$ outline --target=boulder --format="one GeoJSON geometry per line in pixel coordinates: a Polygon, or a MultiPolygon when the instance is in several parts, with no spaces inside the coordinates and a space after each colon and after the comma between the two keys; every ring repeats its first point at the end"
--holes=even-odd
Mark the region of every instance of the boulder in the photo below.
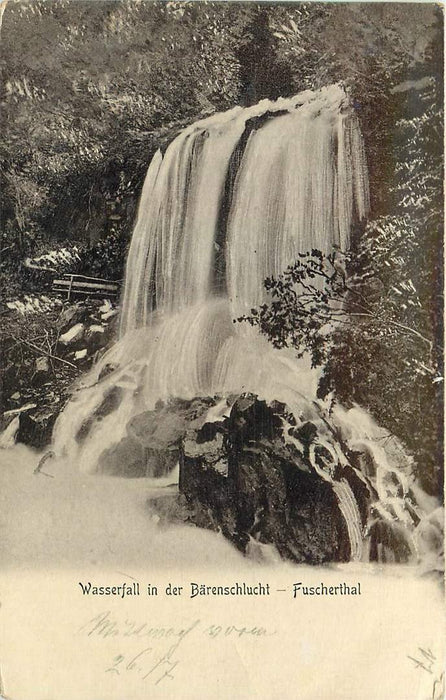
{"type": "Polygon", "coordinates": [[[141,477],[146,476],[145,453],[144,449],[140,443],[130,437],[126,437],[116,445],[104,451],[99,458],[98,467],[98,472],[112,476],[141,477]]]}
{"type": "Polygon", "coordinates": [[[179,415],[164,408],[160,410],[148,411],[138,415],[129,422],[127,428],[128,433],[143,446],[157,450],[169,449],[180,444],[179,442],[186,429],[184,417],[180,414],[179,415]]]}
{"type": "Polygon", "coordinates": [[[188,514],[188,520],[198,526],[217,531],[222,531],[225,536],[237,545],[237,529],[236,514],[228,487],[228,462],[223,433],[218,429],[219,425],[215,423],[207,423],[200,429],[188,431],[181,445],[180,454],[179,499],[188,514]]]}
{"type": "Polygon", "coordinates": [[[191,400],[174,399],[166,404],[161,402],[156,405],[154,410],[141,413],[130,420],[127,426],[127,432],[144,446],[156,450],[169,450],[173,448],[178,450],[180,442],[189,428],[202,425],[209,409],[216,404],[215,399],[198,397],[191,400]]]}
{"type": "Polygon", "coordinates": [[[105,345],[106,341],[105,326],[98,324],[91,324],[87,329],[85,333],[84,339],[87,344],[89,352],[93,352],[97,350],[105,345]]]}
{"type": "Polygon", "coordinates": [[[16,441],[38,449],[50,444],[52,436],[52,432],[59,410],[47,406],[42,407],[37,407],[31,411],[21,413],[19,427],[16,436],[16,441]]]}
{"type": "Polygon", "coordinates": [[[105,322],[110,320],[114,317],[118,315],[118,309],[110,309],[112,310],[105,312],[107,313],[101,313],[101,320],[105,322]]]}
{"type": "Polygon", "coordinates": [[[61,334],[63,334],[75,325],[79,323],[83,323],[88,318],[89,310],[83,303],[77,303],[63,309],[56,322],[57,328],[61,334]]]}
{"type": "Polygon", "coordinates": [[[40,385],[44,383],[48,378],[50,371],[50,367],[49,358],[46,356],[40,356],[35,361],[34,373],[31,380],[34,386],[40,385]]]}
{"type": "Polygon", "coordinates": [[[74,359],[75,361],[79,361],[86,360],[88,356],[88,352],[87,348],[82,348],[74,353],[74,359]]]}
{"type": "Polygon", "coordinates": [[[71,348],[77,344],[82,340],[85,332],[85,327],[83,323],[78,323],[69,328],[65,333],[60,336],[58,342],[63,346],[69,347],[71,348]]]}
{"type": "Polygon", "coordinates": [[[107,449],[101,454],[98,464],[98,472],[109,475],[135,478],[142,477],[160,477],[169,473],[176,465],[178,461],[177,450],[158,450],[145,447],[137,440],[131,436],[126,436],[117,444],[107,449]]]}
{"type": "MultiPolygon", "coordinates": [[[[178,464],[180,444],[190,425],[201,425],[208,410],[216,403],[214,399],[197,398],[192,400],[176,399],[166,404],[159,402],[153,411],[146,411],[134,417],[128,422],[125,437],[118,443],[105,450],[99,459],[99,471],[107,474],[136,477],[158,477],[166,475],[178,464]]],[[[100,420],[118,405],[121,399],[121,388],[115,387],[108,391],[94,415],[82,427],[77,436],[78,441],[82,441],[90,431],[95,421],[100,420]]],[[[109,372],[114,371],[111,366],[109,372]]]]}
{"type": "MultiPolygon", "coordinates": [[[[347,561],[351,555],[345,524],[332,486],[318,475],[304,455],[298,454],[293,445],[286,444],[283,438],[283,425],[289,414],[286,406],[277,402],[270,405],[250,393],[237,398],[227,419],[189,430],[181,441],[179,490],[188,510],[188,519],[199,526],[219,530],[244,553],[252,549],[254,543],[261,545],[273,545],[282,557],[298,562],[317,564],[332,561],[347,561]]],[[[314,439],[316,427],[304,424],[300,433],[301,441],[314,439]]]]}

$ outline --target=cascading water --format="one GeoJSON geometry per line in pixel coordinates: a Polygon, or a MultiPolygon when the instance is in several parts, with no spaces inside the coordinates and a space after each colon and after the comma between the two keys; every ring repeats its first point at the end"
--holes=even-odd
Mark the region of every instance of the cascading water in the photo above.
{"type": "MultiPolygon", "coordinates": [[[[162,154],[158,150],[148,169],[128,258],[121,313],[120,340],[92,370],[57,421],[54,438],[56,453],[67,453],[88,473],[96,472],[104,449],[124,438],[130,418],[154,407],[157,401],[173,397],[218,396],[249,391],[265,399],[285,402],[297,420],[312,419],[321,426],[319,441],[341,465],[347,460],[331,429],[322,431],[328,420],[316,399],[317,373],[287,350],[277,351],[251,327],[231,321],[264,301],[264,278],[281,273],[299,254],[315,248],[329,253],[335,244],[347,250],[352,224],[368,213],[368,191],[366,161],[358,122],[345,92],[337,85],[314,92],[307,91],[294,98],[264,101],[248,109],[237,108],[199,121],[183,131],[162,154]]],[[[417,517],[410,517],[406,505],[408,463],[402,470],[377,443],[383,433],[360,408],[347,413],[338,407],[330,419],[351,449],[360,446],[371,455],[376,466],[373,474],[357,473],[377,491],[376,508],[379,517],[403,524],[407,532],[414,531],[417,517]],[[391,499],[386,490],[385,482],[392,474],[402,489],[391,499]]],[[[352,559],[367,559],[363,524],[354,495],[346,479],[336,479],[331,470],[310,456],[315,472],[331,483],[348,530],[352,559]]]]}
{"type": "Polygon", "coordinates": [[[294,98],[272,102],[265,100],[250,109],[237,108],[200,121],[186,129],[168,147],[163,158],[158,151],[149,167],[128,258],[121,322],[121,334],[148,324],[153,308],[169,313],[206,302],[213,294],[222,293],[230,301],[232,317],[260,302],[263,297],[263,281],[268,275],[281,273],[298,253],[316,248],[330,252],[334,243],[348,249],[352,218],[364,218],[368,208],[368,192],[365,156],[357,119],[343,90],[336,85],[316,93],[306,92],[294,98]]]}

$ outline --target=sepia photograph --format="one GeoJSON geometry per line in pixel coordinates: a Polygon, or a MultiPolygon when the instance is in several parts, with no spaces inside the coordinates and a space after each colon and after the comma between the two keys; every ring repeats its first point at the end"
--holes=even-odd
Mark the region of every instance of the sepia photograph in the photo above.
{"type": "Polygon", "coordinates": [[[0,282],[0,696],[9,700],[142,700],[148,698],[211,700],[440,700],[445,694],[444,575],[443,332],[444,138],[443,5],[429,2],[298,2],[122,0],[1,0],[2,84],[0,282]]]}

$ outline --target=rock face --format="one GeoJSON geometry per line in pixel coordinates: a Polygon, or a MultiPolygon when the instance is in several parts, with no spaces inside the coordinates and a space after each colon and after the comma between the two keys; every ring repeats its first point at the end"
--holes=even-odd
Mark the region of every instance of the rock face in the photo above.
{"type": "MultiPolygon", "coordinates": [[[[282,557],[298,562],[317,564],[330,561],[347,561],[351,557],[347,530],[332,486],[315,472],[310,463],[291,445],[285,444],[282,435],[284,420],[288,426],[291,418],[282,403],[269,405],[252,395],[245,395],[236,400],[228,418],[216,423],[205,423],[201,428],[189,430],[181,442],[180,457],[180,492],[189,511],[188,520],[202,527],[219,530],[244,553],[253,539],[263,544],[274,544],[282,557]]],[[[307,433],[312,434],[307,425],[307,433]]]]}

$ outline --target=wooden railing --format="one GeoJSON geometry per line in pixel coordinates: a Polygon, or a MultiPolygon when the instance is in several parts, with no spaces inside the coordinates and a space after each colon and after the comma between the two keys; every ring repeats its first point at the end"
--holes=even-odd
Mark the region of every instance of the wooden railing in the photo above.
{"type": "Polygon", "coordinates": [[[52,289],[55,292],[66,294],[68,301],[74,296],[87,296],[103,298],[114,298],[118,297],[120,292],[120,281],[112,281],[104,279],[84,276],[82,275],[65,274],[53,280],[52,289]]]}

